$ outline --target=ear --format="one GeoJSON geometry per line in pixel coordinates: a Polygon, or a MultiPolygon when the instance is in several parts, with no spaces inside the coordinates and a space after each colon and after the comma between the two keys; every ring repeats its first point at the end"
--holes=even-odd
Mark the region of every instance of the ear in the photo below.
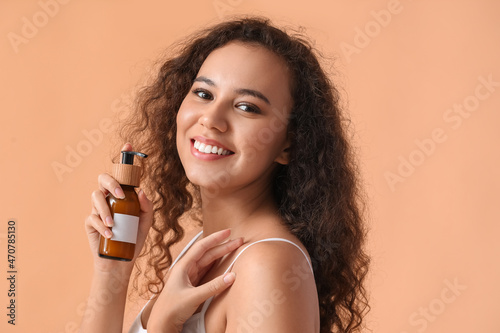
{"type": "Polygon", "coordinates": [[[290,155],[290,144],[291,146],[290,139],[289,139],[288,138],[283,148],[274,161],[278,163],[283,165],[287,165],[289,163],[290,155]]]}

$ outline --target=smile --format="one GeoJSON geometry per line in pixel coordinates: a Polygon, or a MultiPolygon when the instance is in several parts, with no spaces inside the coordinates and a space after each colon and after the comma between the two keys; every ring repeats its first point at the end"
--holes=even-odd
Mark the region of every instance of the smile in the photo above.
{"type": "Polygon", "coordinates": [[[194,148],[200,152],[206,154],[228,155],[232,154],[232,152],[228,150],[218,147],[214,145],[208,145],[199,141],[195,140],[194,141],[194,148]]]}

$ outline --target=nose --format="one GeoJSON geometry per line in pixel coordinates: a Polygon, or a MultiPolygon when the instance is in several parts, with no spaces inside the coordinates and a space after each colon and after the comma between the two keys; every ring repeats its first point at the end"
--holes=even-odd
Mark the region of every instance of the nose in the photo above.
{"type": "Polygon", "coordinates": [[[227,117],[227,109],[224,103],[214,101],[204,109],[198,120],[198,123],[207,129],[216,130],[220,132],[226,132],[228,128],[227,117]]]}

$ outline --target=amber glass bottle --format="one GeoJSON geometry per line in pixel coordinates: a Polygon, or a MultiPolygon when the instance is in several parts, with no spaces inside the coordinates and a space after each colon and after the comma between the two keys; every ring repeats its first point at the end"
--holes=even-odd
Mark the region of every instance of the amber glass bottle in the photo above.
{"type": "Polygon", "coordinates": [[[113,234],[110,240],[100,235],[100,240],[98,253],[100,257],[110,259],[126,261],[131,261],[134,257],[140,213],[140,204],[134,188],[139,186],[140,178],[140,167],[133,165],[134,156],[148,157],[141,153],[129,151],[122,151],[122,160],[121,164],[115,164],[114,169],[113,176],[120,184],[126,197],[122,199],[115,198],[112,194],[108,195],[106,199],[110,209],[114,224],[111,229],[113,234]]]}

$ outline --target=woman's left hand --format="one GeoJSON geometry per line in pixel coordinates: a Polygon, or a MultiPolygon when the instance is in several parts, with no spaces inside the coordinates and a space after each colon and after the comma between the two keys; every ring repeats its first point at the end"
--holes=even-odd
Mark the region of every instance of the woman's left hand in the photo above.
{"type": "Polygon", "coordinates": [[[176,264],[168,272],[164,288],[158,297],[153,307],[147,324],[148,332],[181,332],[183,325],[195,312],[201,303],[210,297],[220,293],[229,287],[235,281],[235,274],[231,272],[227,273],[199,286],[198,283],[212,266],[216,260],[233,251],[242,245],[243,240],[240,238],[221,243],[230,236],[230,230],[226,229],[212,234],[196,242],[176,264]]]}

